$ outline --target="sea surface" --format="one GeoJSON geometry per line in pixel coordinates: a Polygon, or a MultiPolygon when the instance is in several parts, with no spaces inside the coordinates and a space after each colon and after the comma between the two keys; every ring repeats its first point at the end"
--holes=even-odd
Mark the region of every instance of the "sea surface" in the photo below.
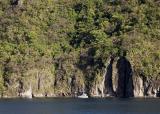
{"type": "Polygon", "coordinates": [[[38,99],[0,99],[0,114],[160,114],[160,99],[144,99],[140,98],[138,99],[132,98],[133,99],[128,99],[120,98],[122,99],[114,98],[91,98],[87,99],[69,98],[40,98],[38,99]]]}

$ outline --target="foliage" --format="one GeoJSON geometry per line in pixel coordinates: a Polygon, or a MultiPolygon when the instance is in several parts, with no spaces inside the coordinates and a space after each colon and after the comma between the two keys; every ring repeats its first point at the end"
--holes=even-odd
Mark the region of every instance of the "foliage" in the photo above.
{"type": "MultiPolygon", "coordinates": [[[[41,69],[45,69],[45,65],[50,66],[55,66],[55,71],[57,66],[63,66],[66,62],[70,66],[74,65],[75,69],[79,69],[83,71],[86,80],[92,80],[96,79],[96,74],[99,74],[107,61],[112,55],[121,56],[120,52],[127,51],[127,56],[131,62],[135,71],[146,76],[153,76],[157,77],[160,76],[160,33],[160,4],[154,0],[97,0],[44,0],[46,1],[38,0],[18,0],[17,5],[9,0],[1,0],[0,3],[0,66],[0,90],[2,90],[3,82],[8,83],[9,78],[15,73],[21,77],[32,68],[41,69]],[[61,59],[65,61],[64,63],[56,63],[61,59]]],[[[72,68],[68,67],[68,71],[72,68]]]]}

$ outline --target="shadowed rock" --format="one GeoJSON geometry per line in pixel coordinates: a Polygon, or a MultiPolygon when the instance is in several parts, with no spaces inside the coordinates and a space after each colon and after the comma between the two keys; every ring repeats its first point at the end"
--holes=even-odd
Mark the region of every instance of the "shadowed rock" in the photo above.
{"type": "Polygon", "coordinates": [[[18,5],[19,1],[20,0],[12,0],[10,1],[11,5],[18,5]]]}
{"type": "Polygon", "coordinates": [[[112,66],[114,59],[115,58],[111,58],[110,63],[107,68],[107,71],[105,77],[105,83],[104,81],[105,85],[105,94],[108,96],[114,96],[115,95],[113,89],[112,76],[112,68],[113,70],[112,66]]]}
{"type": "Polygon", "coordinates": [[[134,91],[133,93],[134,89],[133,84],[132,74],[132,70],[130,62],[125,58],[127,57],[122,56],[122,58],[121,56],[117,62],[118,76],[118,87],[116,91],[117,96],[120,97],[133,97],[134,95],[134,91]]]}

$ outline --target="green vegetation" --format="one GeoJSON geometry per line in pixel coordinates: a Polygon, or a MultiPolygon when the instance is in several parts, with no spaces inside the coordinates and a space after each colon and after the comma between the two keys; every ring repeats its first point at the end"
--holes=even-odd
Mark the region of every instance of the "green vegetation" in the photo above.
{"type": "MultiPolygon", "coordinates": [[[[1,0],[0,3],[0,91],[2,91],[10,84],[12,84],[13,78],[18,82],[29,76],[34,76],[36,70],[38,72],[44,71],[49,73],[45,75],[50,76],[57,80],[66,80],[74,75],[82,78],[79,79],[85,79],[85,83],[87,87],[90,87],[97,77],[96,76],[102,75],[105,65],[111,56],[119,57],[125,50],[127,53],[127,57],[136,73],[148,77],[160,77],[160,2],[157,0],[1,0]]],[[[62,86],[67,89],[66,85],[67,81],[58,86],[57,88],[62,86]]]]}

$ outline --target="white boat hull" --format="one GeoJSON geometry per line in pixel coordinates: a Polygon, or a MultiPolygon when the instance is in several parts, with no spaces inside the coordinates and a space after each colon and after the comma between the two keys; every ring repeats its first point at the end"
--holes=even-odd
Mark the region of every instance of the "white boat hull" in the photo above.
{"type": "Polygon", "coordinates": [[[87,94],[83,94],[80,96],[76,96],[79,98],[88,98],[87,94]]]}

